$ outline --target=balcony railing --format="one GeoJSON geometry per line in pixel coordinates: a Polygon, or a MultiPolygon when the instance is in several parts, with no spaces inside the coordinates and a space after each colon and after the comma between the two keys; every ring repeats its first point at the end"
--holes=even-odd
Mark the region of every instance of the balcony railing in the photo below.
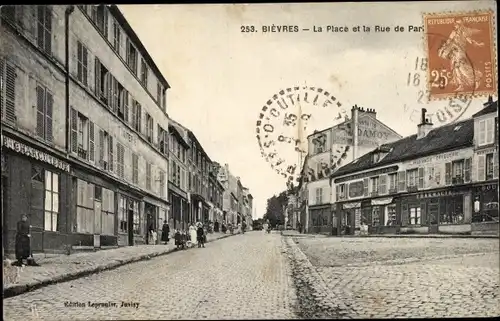
{"type": "Polygon", "coordinates": [[[462,176],[456,176],[452,178],[452,184],[463,184],[464,182],[464,177],[462,176]]]}
{"type": "Polygon", "coordinates": [[[389,189],[389,194],[396,194],[397,192],[397,188],[393,188],[389,189]]]}
{"type": "Polygon", "coordinates": [[[412,186],[407,186],[407,191],[410,192],[414,192],[418,191],[418,186],[416,185],[410,185],[412,186]]]}
{"type": "Polygon", "coordinates": [[[88,153],[87,150],[83,149],[83,147],[78,147],[77,153],[78,157],[83,159],[87,160],[88,153]]]}
{"type": "Polygon", "coordinates": [[[372,191],[370,194],[370,196],[378,196],[379,195],[378,191],[372,191]]]}

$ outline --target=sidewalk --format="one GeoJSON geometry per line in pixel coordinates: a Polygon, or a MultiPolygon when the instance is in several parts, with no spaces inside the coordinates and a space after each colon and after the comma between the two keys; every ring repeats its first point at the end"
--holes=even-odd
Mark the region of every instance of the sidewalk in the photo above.
{"type": "Polygon", "coordinates": [[[499,239],[499,235],[481,234],[476,235],[454,234],[377,234],[355,235],[345,235],[339,236],[335,235],[317,234],[312,233],[310,234],[301,234],[296,231],[290,230],[285,231],[281,231],[283,236],[302,237],[333,237],[356,238],[365,238],[369,237],[386,238],[495,238],[499,239]]]}
{"type": "MultiPolygon", "coordinates": [[[[155,257],[167,254],[175,251],[174,239],[171,239],[168,245],[142,245],[122,247],[106,250],[101,250],[94,252],[82,252],[70,255],[58,255],[53,257],[43,258],[37,261],[41,266],[37,267],[25,266],[20,273],[20,277],[15,284],[8,284],[4,285],[4,298],[15,296],[48,285],[67,281],[102,271],[112,269],[126,264],[149,259],[155,257]]],[[[231,236],[231,234],[215,233],[207,235],[207,243],[231,236]]]]}

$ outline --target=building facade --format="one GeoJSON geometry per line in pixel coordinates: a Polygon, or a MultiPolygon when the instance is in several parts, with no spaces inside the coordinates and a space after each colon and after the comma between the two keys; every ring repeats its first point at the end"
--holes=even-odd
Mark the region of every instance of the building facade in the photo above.
{"type": "Polygon", "coordinates": [[[224,188],[221,182],[217,178],[218,172],[218,168],[213,163],[210,164],[209,181],[209,204],[210,208],[209,217],[209,221],[214,223],[216,222],[220,223],[223,219],[223,198],[224,188]]]}
{"type": "Polygon", "coordinates": [[[472,174],[473,182],[473,190],[472,192],[473,204],[472,224],[471,229],[473,234],[493,233],[499,231],[499,220],[498,199],[499,195],[498,184],[499,175],[498,168],[498,101],[494,101],[491,97],[484,105],[484,109],[473,115],[474,123],[474,145],[473,170],[472,174]]]}
{"type": "Polygon", "coordinates": [[[223,167],[219,167],[218,179],[224,187],[223,198],[223,222],[226,224],[231,224],[234,226],[237,222],[237,214],[239,205],[238,200],[237,191],[238,187],[237,178],[231,173],[229,169],[229,165],[226,163],[223,167]]]}
{"type": "Polygon", "coordinates": [[[168,117],[166,111],[166,91],[169,85],[122,14],[116,6],[61,6],[2,6],[1,58],[2,88],[2,159],[3,235],[7,252],[13,249],[16,223],[24,212],[28,214],[32,227],[32,247],[34,251],[58,251],[68,246],[83,246],[132,245],[146,242],[147,226],[157,227],[158,218],[165,217],[169,206],[166,176],[168,169],[168,117]]]}
{"type": "Polygon", "coordinates": [[[188,129],[188,135],[190,146],[190,153],[188,153],[188,181],[190,209],[190,218],[189,222],[208,222],[210,207],[208,203],[209,198],[208,195],[209,168],[211,161],[207,154],[192,131],[188,129]]]}
{"type": "Polygon", "coordinates": [[[333,201],[333,191],[329,183],[329,175],[345,164],[367,153],[376,146],[396,140],[402,137],[377,119],[375,110],[354,106],[351,111],[351,118],[347,118],[335,126],[321,131],[317,131],[308,137],[308,154],[302,168],[304,172],[302,186],[306,185],[308,202],[303,224],[307,232],[320,233],[330,233],[332,224],[331,208],[333,201]]]}
{"type": "Polygon", "coordinates": [[[187,162],[190,146],[185,128],[173,120],[170,120],[169,129],[169,135],[170,139],[169,148],[169,175],[168,186],[170,206],[169,224],[171,228],[178,229],[187,229],[187,225],[189,218],[188,187],[188,167],[187,162]]]}
{"type": "Polygon", "coordinates": [[[333,212],[336,219],[337,235],[358,233],[363,225],[369,233],[472,233],[474,220],[490,220],[477,229],[492,229],[488,225],[495,224],[498,232],[498,208],[495,209],[493,193],[476,196],[482,189],[494,190],[498,188],[498,159],[492,159],[488,165],[480,153],[485,147],[487,155],[495,153],[493,129],[495,116],[489,113],[459,122],[436,128],[427,120],[423,108],[421,122],[418,126],[416,134],[391,143],[384,144],[341,168],[331,175],[332,179],[331,183],[335,191],[333,212]],[[486,165],[491,170],[490,180],[483,179],[486,165]],[[480,123],[482,119],[494,119],[485,126],[480,123]],[[484,142],[484,146],[478,149],[477,140],[484,142]],[[476,203],[477,215],[474,214],[473,203],[476,203]],[[481,128],[480,140],[475,134],[481,128]]]}

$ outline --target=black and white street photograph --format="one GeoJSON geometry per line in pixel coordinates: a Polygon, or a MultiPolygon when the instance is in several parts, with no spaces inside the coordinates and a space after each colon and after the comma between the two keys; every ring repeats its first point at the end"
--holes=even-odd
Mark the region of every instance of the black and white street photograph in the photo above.
{"type": "Polygon", "coordinates": [[[240,3],[86,4],[0,5],[1,200],[4,320],[184,320],[500,318],[499,168],[497,6],[493,0],[451,1],[240,3]]]}

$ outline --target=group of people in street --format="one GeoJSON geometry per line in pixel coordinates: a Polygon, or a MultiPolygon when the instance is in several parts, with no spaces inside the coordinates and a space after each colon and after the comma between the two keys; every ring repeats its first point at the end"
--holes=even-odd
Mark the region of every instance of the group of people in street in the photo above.
{"type": "Polygon", "coordinates": [[[201,222],[197,222],[196,224],[191,223],[187,232],[184,230],[176,229],[174,233],[174,238],[177,249],[185,249],[197,246],[198,248],[205,247],[206,239],[206,232],[201,222]]]}

